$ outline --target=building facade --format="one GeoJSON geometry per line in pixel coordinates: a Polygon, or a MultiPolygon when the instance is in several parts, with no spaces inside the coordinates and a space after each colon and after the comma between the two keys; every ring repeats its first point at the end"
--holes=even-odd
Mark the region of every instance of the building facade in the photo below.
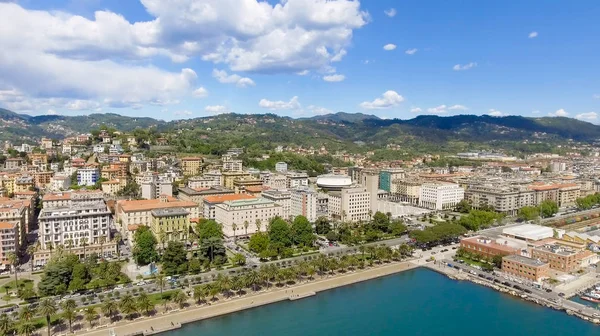
{"type": "Polygon", "coordinates": [[[534,282],[538,282],[549,277],[549,272],[550,268],[548,263],[518,255],[509,255],[502,258],[502,270],[503,272],[516,277],[521,278],[534,282]]]}
{"type": "Polygon", "coordinates": [[[189,176],[197,175],[202,173],[202,169],[203,159],[202,157],[186,157],[181,159],[181,167],[184,175],[189,176]]]}
{"type": "Polygon", "coordinates": [[[274,202],[282,206],[281,217],[285,219],[289,219],[291,215],[291,194],[289,191],[281,190],[266,190],[261,193],[261,197],[274,202]]]}
{"type": "Polygon", "coordinates": [[[315,222],[317,218],[317,204],[318,196],[316,192],[305,189],[295,189],[291,191],[291,200],[290,215],[293,217],[299,216],[303,216],[307,218],[310,223],[315,222]]]}
{"type": "Polygon", "coordinates": [[[215,220],[222,225],[224,235],[230,237],[240,235],[250,235],[258,231],[256,223],[260,222],[264,231],[267,225],[273,218],[282,216],[282,206],[264,198],[244,200],[229,201],[216,205],[215,220]]]}
{"type": "Polygon", "coordinates": [[[338,192],[330,192],[328,195],[328,202],[327,207],[330,218],[343,221],[354,222],[369,220],[371,211],[370,194],[365,187],[359,186],[354,186],[356,187],[344,188],[338,192]]]}
{"type": "Polygon", "coordinates": [[[77,170],[77,182],[79,186],[93,186],[94,184],[100,180],[100,176],[99,171],[97,168],[81,168],[77,170]]]}
{"type": "Polygon", "coordinates": [[[464,189],[457,184],[442,182],[426,182],[421,187],[421,193],[419,201],[419,206],[425,208],[433,210],[442,210],[453,209],[460,201],[464,199],[464,189]]]}

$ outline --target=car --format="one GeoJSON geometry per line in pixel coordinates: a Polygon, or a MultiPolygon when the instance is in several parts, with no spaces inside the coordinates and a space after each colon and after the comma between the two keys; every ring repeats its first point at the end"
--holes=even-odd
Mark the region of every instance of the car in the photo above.
{"type": "Polygon", "coordinates": [[[544,290],[548,293],[552,292],[552,289],[551,289],[547,288],[549,289],[544,290]]]}
{"type": "Polygon", "coordinates": [[[456,250],[458,248],[455,246],[451,248],[453,249],[451,250],[456,250]]]}
{"type": "Polygon", "coordinates": [[[559,293],[558,295],[561,297],[565,297],[565,293],[559,293]]]}
{"type": "Polygon", "coordinates": [[[433,255],[437,253],[434,251],[430,253],[433,255]]]}

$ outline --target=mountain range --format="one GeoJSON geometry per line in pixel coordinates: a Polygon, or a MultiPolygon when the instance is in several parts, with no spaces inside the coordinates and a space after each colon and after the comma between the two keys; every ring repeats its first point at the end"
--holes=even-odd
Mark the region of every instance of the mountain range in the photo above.
{"type": "Polygon", "coordinates": [[[152,129],[168,133],[178,132],[178,140],[204,139],[208,142],[218,141],[233,145],[249,145],[248,141],[263,141],[275,144],[319,145],[324,144],[342,147],[366,144],[369,148],[379,148],[389,143],[407,147],[424,146],[447,146],[459,144],[466,148],[475,144],[506,143],[557,143],[569,140],[591,142],[600,139],[600,126],[567,117],[546,117],[534,118],[518,116],[495,117],[487,115],[463,115],[447,116],[421,115],[409,120],[393,119],[382,119],[370,114],[341,112],[298,119],[270,114],[228,114],[174,121],[164,121],[146,117],[129,117],[111,113],[82,116],[69,116],[53,115],[33,116],[15,113],[5,109],[0,109],[0,140],[9,140],[17,144],[21,142],[33,142],[42,137],[61,138],[80,133],[86,133],[104,126],[113,127],[121,131],[128,132],[137,128],[152,129]]]}

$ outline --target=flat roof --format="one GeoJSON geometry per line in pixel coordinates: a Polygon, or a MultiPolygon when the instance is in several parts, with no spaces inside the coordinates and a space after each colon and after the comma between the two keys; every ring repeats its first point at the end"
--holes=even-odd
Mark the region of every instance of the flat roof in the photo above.
{"type": "Polygon", "coordinates": [[[255,199],[256,197],[250,195],[244,194],[228,194],[224,195],[220,195],[210,196],[204,197],[204,201],[208,203],[222,203],[227,201],[246,200],[251,199],[255,199]]]}
{"type": "Polygon", "coordinates": [[[160,209],[181,207],[185,208],[190,207],[198,207],[197,203],[190,201],[171,201],[165,202],[158,199],[154,199],[150,200],[142,200],[120,201],[118,203],[124,212],[141,211],[150,211],[156,209],[160,209]]]}
{"type": "Polygon", "coordinates": [[[523,256],[517,255],[509,255],[502,258],[508,260],[512,261],[526,265],[535,267],[539,267],[548,264],[537,259],[528,258],[523,256]]]}
{"type": "Polygon", "coordinates": [[[156,217],[175,216],[186,216],[190,213],[189,212],[182,208],[170,208],[166,209],[158,209],[152,210],[152,215],[156,217]]]}
{"type": "Polygon", "coordinates": [[[503,229],[502,234],[534,240],[540,240],[546,238],[553,237],[554,231],[552,228],[539,225],[531,224],[525,224],[521,225],[515,226],[509,228],[503,229]]]}

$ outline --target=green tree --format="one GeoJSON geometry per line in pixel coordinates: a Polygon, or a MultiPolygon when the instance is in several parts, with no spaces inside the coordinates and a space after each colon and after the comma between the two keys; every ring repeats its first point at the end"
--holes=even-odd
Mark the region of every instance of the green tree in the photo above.
{"type": "Polygon", "coordinates": [[[395,236],[400,236],[407,232],[408,230],[406,226],[402,221],[398,220],[397,220],[390,223],[389,230],[390,233],[395,236]]]}
{"type": "Polygon", "coordinates": [[[381,212],[377,211],[373,216],[373,218],[371,222],[371,226],[376,230],[383,232],[387,232],[389,228],[389,224],[390,224],[388,216],[381,212]]]}
{"type": "Polygon", "coordinates": [[[20,288],[18,285],[18,268],[19,260],[18,255],[14,252],[9,252],[7,255],[7,259],[9,263],[13,268],[15,279],[15,285],[18,295],[20,292],[20,288]]]}
{"type": "Polygon", "coordinates": [[[121,311],[126,317],[130,317],[138,312],[138,307],[137,307],[135,299],[131,295],[127,294],[120,299],[119,303],[119,307],[121,311]]]}
{"type": "Polygon", "coordinates": [[[258,254],[259,254],[264,251],[268,248],[270,242],[268,233],[262,232],[258,232],[253,235],[250,238],[248,246],[250,250],[258,254]]]}
{"type": "Polygon", "coordinates": [[[540,213],[543,218],[547,218],[551,217],[558,212],[559,209],[557,203],[551,200],[546,200],[541,203],[539,207],[540,209],[540,213]]]}
{"type": "Polygon", "coordinates": [[[95,308],[93,307],[87,307],[84,311],[84,317],[86,321],[90,324],[90,328],[94,327],[93,326],[93,322],[97,319],[98,316],[95,308]]]}
{"type": "Polygon", "coordinates": [[[233,264],[238,266],[242,266],[246,264],[246,258],[243,254],[239,253],[235,253],[237,254],[234,254],[231,260],[233,264]]]}
{"type": "Polygon", "coordinates": [[[314,242],[315,238],[312,227],[310,223],[306,217],[299,215],[301,216],[296,216],[291,226],[291,230],[292,240],[294,244],[302,246],[312,246],[314,242]]]}
{"type": "Polygon", "coordinates": [[[135,261],[138,265],[146,265],[154,261],[158,260],[158,255],[156,251],[157,240],[156,239],[148,227],[144,226],[140,226],[134,233],[134,238],[135,246],[133,250],[133,257],[135,261]]]}
{"type": "Polygon", "coordinates": [[[36,327],[32,322],[28,321],[21,321],[18,326],[18,333],[21,335],[29,336],[33,334],[34,331],[35,333],[36,327]]]}
{"type": "Polygon", "coordinates": [[[12,333],[15,327],[14,323],[8,316],[8,314],[1,314],[0,317],[0,335],[8,335],[12,333]]]}
{"type": "Polygon", "coordinates": [[[284,247],[288,247],[292,245],[292,235],[290,227],[287,222],[282,219],[277,217],[270,223],[268,231],[269,238],[270,242],[279,254],[284,247]]]}
{"type": "Polygon", "coordinates": [[[181,290],[177,290],[173,295],[173,302],[174,302],[179,305],[180,309],[182,309],[184,308],[188,298],[186,294],[181,290]]]}
{"type": "Polygon", "coordinates": [[[222,226],[215,221],[211,220],[201,219],[196,226],[195,231],[198,237],[199,243],[208,238],[215,237],[220,239],[223,237],[222,226]]]}
{"type": "Polygon", "coordinates": [[[216,257],[223,257],[225,254],[225,250],[222,238],[216,236],[212,236],[201,241],[200,246],[201,250],[206,258],[211,262],[214,262],[216,257]]]}
{"type": "Polygon", "coordinates": [[[540,210],[538,207],[532,206],[526,206],[519,209],[518,214],[518,218],[525,221],[534,220],[538,218],[540,214],[540,210]]]}
{"type": "Polygon", "coordinates": [[[62,317],[69,322],[69,329],[72,334],[73,331],[72,326],[72,322],[74,321],[77,316],[75,310],[77,306],[76,302],[72,299],[68,299],[61,304],[62,312],[62,317]]]}
{"type": "Polygon", "coordinates": [[[469,201],[465,200],[461,200],[456,206],[455,209],[457,212],[464,213],[468,213],[471,211],[472,207],[471,203],[469,201]]]}
{"type": "Polygon", "coordinates": [[[168,275],[179,274],[185,272],[188,268],[187,254],[184,246],[182,242],[176,241],[170,241],[168,245],[163,254],[162,258],[163,272],[168,275]]]}
{"type": "Polygon", "coordinates": [[[315,230],[317,234],[321,235],[325,235],[331,231],[331,225],[327,217],[322,216],[322,217],[317,218],[317,219],[315,223],[315,230]]]}
{"type": "Polygon", "coordinates": [[[140,311],[144,311],[148,316],[153,309],[154,309],[154,305],[150,300],[148,296],[145,292],[141,292],[137,298],[137,306],[140,311]]]}
{"type": "Polygon", "coordinates": [[[47,298],[41,301],[37,309],[39,314],[44,316],[46,320],[47,330],[48,336],[52,335],[51,334],[51,316],[56,313],[57,309],[57,307],[56,303],[53,299],[47,298]]]}

